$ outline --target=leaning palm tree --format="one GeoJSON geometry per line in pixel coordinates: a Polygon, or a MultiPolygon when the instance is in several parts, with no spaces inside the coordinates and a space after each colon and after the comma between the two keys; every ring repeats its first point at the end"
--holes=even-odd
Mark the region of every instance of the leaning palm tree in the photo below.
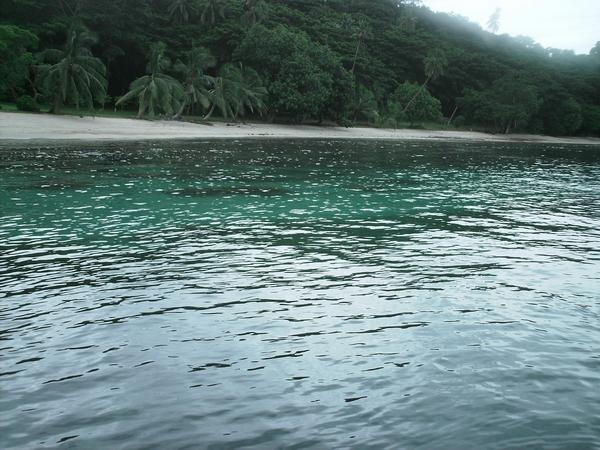
{"type": "Polygon", "coordinates": [[[77,108],[81,106],[93,108],[94,101],[103,102],[106,95],[107,84],[106,75],[106,68],[99,58],[94,57],[89,48],[96,40],[84,26],[76,24],[69,29],[66,44],[63,50],[52,49],[41,52],[42,60],[49,62],[38,66],[41,84],[45,90],[53,96],[52,113],[59,113],[62,106],[67,103],[75,104],[77,108]]]}
{"type": "Polygon", "coordinates": [[[351,70],[351,73],[354,74],[359,54],[361,46],[364,40],[369,34],[368,22],[364,18],[360,18],[357,22],[354,28],[354,35],[357,40],[356,50],[355,53],[351,70]]]}
{"type": "Polygon", "coordinates": [[[225,4],[224,0],[204,0],[200,19],[203,24],[207,23],[214,24],[219,16],[221,19],[225,18],[225,4]]]}
{"type": "Polygon", "coordinates": [[[199,104],[205,109],[208,109],[210,105],[210,90],[211,78],[203,73],[206,69],[215,65],[216,61],[213,55],[206,48],[200,47],[195,47],[185,53],[184,61],[178,60],[174,67],[175,71],[181,74],[183,78],[184,97],[180,108],[175,115],[175,118],[181,117],[184,111],[189,108],[199,104]]]}
{"type": "Polygon", "coordinates": [[[217,108],[225,119],[234,118],[239,100],[236,87],[226,79],[220,76],[217,77],[211,78],[212,88],[209,93],[210,97],[211,107],[207,114],[204,116],[203,120],[208,120],[217,108]]]}
{"type": "Polygon", "coordinates": [[[211,108],[204,119],[208,120],[217,108],[223,117],[235,119],[241,115],[245,115],[247,111],[254,113],[263,113],[265,106],[264,99],[267,94],[267,90],[263,85],[256,71],[242,65],[226,64],[219,71],[218,76],[212,79],[212,89],[210,90],[211,108]]]}
{"type": "Polygon", "coordinates": [[[170,66],[169,60],[164,55],[166,47],[164,43],[159,42],[152,47],[150,61],[148,65],[148,74],[132,82],[130,86],[130,91],[127,93],[116,102],[117,107],[136,97],[139,106],[138,111],[137,118],[141,118],[147,113],[153,118],[158,111],[164,113],[170,116],[174,115],[179,109],[183,100],[183,88],[177,80],[170,76],[161,72],[170,66]]]}
{"type": "Polygon", "coordinates": [[[436,79],[444,74],[445,69],[448,64],[448,61],[443,51],[439,50],[435,50],[423,59],[426,79],[419,89],[404,108],[405,113],[427,86],[431,80],[436,79]]]}
{"type": "Polygon", "coordinates": [[[338,23],[338,27],[348,33],[351,33],[352,37],[356,39],[356,47],[350,72],[354,74],[358,59],[361,47],[364,41],[370,35],[369,23],[365,16],[360,16],[357,20],[351,15],[346,13],[342,15],[341,21],[338,23]]]}

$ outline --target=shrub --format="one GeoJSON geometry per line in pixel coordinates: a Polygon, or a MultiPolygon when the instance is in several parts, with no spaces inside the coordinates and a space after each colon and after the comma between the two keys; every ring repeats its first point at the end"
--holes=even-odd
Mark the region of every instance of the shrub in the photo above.
{"type": "Polygon", "coordinates": [[[382,116],[384,117],[381,117],[378,123],[378,126],[382,128],[389,129],[393,128],[394,129],[398,128],[399,124],[397,120],[392,117],[386,116],[382,116]]]}
{"type": "Polygon", "coordinates": [[[355,125],[353,121],[347,118],[342,118],[338,121],[338,125],[342,127],[349,128],[353,127],[355,125]]]}
{"type": "Polygon", "coordinates": [[[18,110],[22,111],[31,112],[39,112],[40,110],[39,106],[35,100],[35,99],[28,95],[23,95],[16,100],[16,105],[18,110]]]}
{"type": "Polygon", "coordinates": [[[461,116],[457,116],[452,123],[455,127],[461,127],[465,126],[466,122],[466,120],[464,116],[460,115],[461,116]]]}

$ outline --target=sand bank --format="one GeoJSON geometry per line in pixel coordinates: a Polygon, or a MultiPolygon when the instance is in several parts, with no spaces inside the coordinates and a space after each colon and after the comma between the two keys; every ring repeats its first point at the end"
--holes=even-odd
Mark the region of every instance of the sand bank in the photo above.
{"type": "Polygon", "coordinates": [[[54,115],[0,112],[0,142],[23,141],[41,142],[52,141],[120,141],[233,138],[356,139],[474,141],[485,142],[534,142],[539,143],[600,145],[600,138],[560,138],[532,135],[495,135],[477,132],[459,131],[398,130],[391,129],[330,127],[265,124],[261,123],[241,124],[228,124],[224,123],[200,124],[172,121],[151,121],[115,118],[93,117],[61,116],[54,115]]]}

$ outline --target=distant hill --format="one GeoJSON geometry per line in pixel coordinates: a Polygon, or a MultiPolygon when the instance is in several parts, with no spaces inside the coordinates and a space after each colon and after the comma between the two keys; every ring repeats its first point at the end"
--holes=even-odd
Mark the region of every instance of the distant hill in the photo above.
{"type": "Polygon", "coordinates": [[[3,0],[0,33],[0,57],[5,63],[0,72],[0,97],[10,101],[25,96],[55,104],[113,102],[132,88],[132,93],[122,103],[140,104],[140,115],[190,113],[231,117],[262,114],[269,119],[296,122],[330,120],[343,124],[364,123],[393,126],[406,123],[439,122],[503,132],[522,131],[561,135],[600,135],[600,43],[587,55],[576,55],[570,51],[543,48],[528,38],[491,34],[465,19],[395,0],[3,0]],[[66,49],[65,42],[71,42],[72,49],[89,49],[104,67],[82,65],[80,69],[97,75],[100,85],[76,72],[68,76],[56,66],[69,52],[55,53],[46,49],[66,49]],[[164,85],[138,84],[144,91],[137,91],[130,83],[146,74],[165,74],[164,85]],[[152,48],[159,62],[153,73],[148,66],[152,48]]]}

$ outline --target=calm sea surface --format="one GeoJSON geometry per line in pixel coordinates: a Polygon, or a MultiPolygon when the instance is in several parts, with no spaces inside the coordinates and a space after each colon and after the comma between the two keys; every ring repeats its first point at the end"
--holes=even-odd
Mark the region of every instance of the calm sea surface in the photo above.
{"type": "Polygon", "coordinates": [[[293,141],[288,140],[151,144],[84,144],[62,148],[0,149],[0,446],[3,450],[56,448],[95,449],[299,448],[414,449],[600,449],[600,148],[475,144],[293,141]]]}

